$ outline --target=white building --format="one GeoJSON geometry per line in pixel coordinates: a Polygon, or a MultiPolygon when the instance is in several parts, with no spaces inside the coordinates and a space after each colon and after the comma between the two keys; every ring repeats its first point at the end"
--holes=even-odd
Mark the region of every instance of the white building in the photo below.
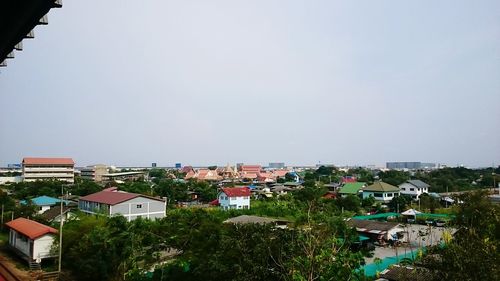
{"type": "Polygon", "coordinates": [[[10,228],[9,239],[9,244],[21,257],[30,261],[35,261],[39,263],[43,259],[57,256],[50,252],[54,241],[57,230],[53,228],[25,218],[18,218],[5,224],[10,228]]]}
{"type": "Polygon", "coordinates": [[[70,183],[74,183],[74,161],[70,158],[24,158],[22,162],[22,166],[23,180],[29,182],[40,180],[57,180],[64,181],[70,183]]]}
{"type": "Polygon", "coordinates": [[[429,192],[428,188],[430,187],[429,185],[419,180],[409,180],[404,183],[400,185],[399,184],[400,193],[402,194],[411,196],[414,199],[418,199],[421,194],[429,192]]]}
{"type": "Polygon", "coordinates": [[[379,181],[369,186],[365,187],[362,188],[362,195],[363,199],[371,197],[374,197],[375,200],[380,201],[386,203],[390,202],[395,196],[399,196],[400,192],[399,188],[391,185],[384,182],[379,181]]]}
{"type": "Polygon", "coordinates": [[[223,210],[234,209],[250,209],[250,199],[251,193],[249,188],[245,187],[239,187],[237,188],[222,188],[218,195],[218,201],[220,206],[223,210]]]}
{"type": "Polygon", "coordinates": [[[133,220],[140,217],[150,219],[163,218],[166,214],[166,201],[162,199],[148,196],[140,194],[118,191],[116,187],[112,187],[99,192],[82,197],[79,200],[79,209],[84,212],[90,214],[103,214],[109,216],[122,215],[129,221],[133,220]]]}

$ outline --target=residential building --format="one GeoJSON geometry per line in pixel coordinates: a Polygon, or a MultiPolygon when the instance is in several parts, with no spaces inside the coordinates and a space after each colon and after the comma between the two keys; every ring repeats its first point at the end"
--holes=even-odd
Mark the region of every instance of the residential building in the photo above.
{"type": "Polygon", "coordinates": [[[251,193],[249,187],[238,187],[236,188],[222,188],[218,195],[218,202],[220,206],[223,210],[234,209],[250,209],[250,197],[251,193]]]}
{"type": "Polygon", "coordinates": [[[86,179],[97,182],[102,182],[103,180],[103,175],[108,173],[108,166],[103,164],[98,164],[96,165],[88,166],[80,170],[81,172],[81,178],[86,179]]]}
{"type": "Polygon", "coordinates": [[[109,216],[122,215],[129,221],[133,220],[140,217],[150,219],[163,218],[166,214],[166,201],[162,199],[148,196],[140,194],[118,191],[116,187],[112,187],[96,193],[81,197],[78,204],[80,210],[89,214],[103,214],[109,216]]]}
{"type": "Polygon", "coordinates": [[[390,202],[395,196],[399,196],[400,192],[399,188],[386,183],[381,181],[378,181],[371,185],[366,187],[362,188],[362,198],[364,199],[370,197],[374,197],[375,200],[380,201],[386,203],[390,202]]]}
{"type": "Polygon", "coordinates": [[[59,223],[62,218],[63,222],[65,222],[70,219],[76,217],[76,215],[74,212],[75,207],[63,206],[62,213],[62,217],[61,214],[61,209],[60,205],[57,205],[46,211],[40,216],[50,223],[55,222],[59,223]]]}
{"type": "Polygon", "coordinates": [[[352,195],[357,196],[362,195],[362,188],[367,186],[365,182],[349,182],[349,183],[342,184],[344,185],[338,190],[338,194],[342,197],[347,197],[348,195],[352,195]]]}
{"type": "MultiPolygon", "coordinates": [[[[42,214],[55,206],[56,206],[60,205],[61,201],[61,199],[51,197],[47,196],[40,196],[35,198],[23,200],[19,201],[21,205],[27,205],[29,200],[29,202],[37,207],[38,214],[42,214]]],[[[68,205],[71,201],[63,200],[64,205],[68,205]]]]}
{"type": "Polygon", "coordinates": [[[409,180],[404,183],[399,185],[400,193],[402,194],[411,196],[414,200],[419,198],[421,194],[425,193],[429,193],[429,190],[428,190],[430,186],[424,182],[420,180],[409,180]]]}
{"type": "Polygon", "coordinates": [[[51,251],[57,230],[53,228],[25,218],[18,218],[7,223],[6,226],[10,228],[9,237],[9,245],[23,258],[29,261],[35,261],[40,263],[42,259],[53,257],[56,256],[51,251]]]}
{"type": "Polygon", "coordinates": [[[355,227],[357,232],[368,237],[373,241],[383,241],[396,240],[403,239],[405,231],[402,225],[398,223],[388,222],[383,222],[370,220],[350,219],[347,223],[350,227],[355,227]]]}
{"type": "Polygon", "coordinates": [[[24,158],[22,162],[22,166],[23,180],[29,182],[40,180],[57,180],[66,182],[70,183],[74,183],[74,161],[70,158],[24,158]]]}

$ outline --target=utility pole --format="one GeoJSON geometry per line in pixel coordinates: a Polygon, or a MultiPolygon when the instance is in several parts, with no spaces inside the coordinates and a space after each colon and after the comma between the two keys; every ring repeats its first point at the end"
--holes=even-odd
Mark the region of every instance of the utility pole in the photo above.
{"type": "Polygon", "coordinates": [[[61,274],[62,260],[62,241],[63,235],[62,237],[63,227],[63,205],[64,193],[63,186],[61,186],[61,191],[60,210],[60,218],[59,237],[59,251],[58,264],[58,268],[59,278],[61,274]]]}
{"type": "Polygon", "coordinates": [[[2,204],[1,209],[1,230],[3,230],[4,218],[4,204],[2,204]]]}

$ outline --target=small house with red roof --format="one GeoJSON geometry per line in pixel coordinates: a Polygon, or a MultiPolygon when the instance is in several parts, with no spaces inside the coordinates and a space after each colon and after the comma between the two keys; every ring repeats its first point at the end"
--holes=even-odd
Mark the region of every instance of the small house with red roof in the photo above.
{"type": "Polygon", "coordinates": [[[250,197],[251,195],[250,188],[246,187],[237,187],[235,188],[222,188],[218,195],[218,202],[220,206],[223,210],[236,209],[250,209],[250,197]]]}
{"type": "Polygon", "coordinates": [[[122,215],[129,221],[133,220],[140,217],[150,219],[163,218],[166,214],[166,201],[162,199],[141,194],[131,193],[122,191],[118,191],[117,187],[111,187],[103,190],[99,192],[82,197],[79,200],[79,209],[88,214],[103,214],[109,216],[122,215]]]}
{"type": "Polygon", "coordinates": [[[56,236],[57,230],[53,228],[25,218],[18,218],[6,223],[6,226],[10,228],[9,237],[9,244],[21,257],[30,261],[35,261],[39,263],[42,259],[54,257],[56,256],[51,251],[52,246],[56,236]]]}

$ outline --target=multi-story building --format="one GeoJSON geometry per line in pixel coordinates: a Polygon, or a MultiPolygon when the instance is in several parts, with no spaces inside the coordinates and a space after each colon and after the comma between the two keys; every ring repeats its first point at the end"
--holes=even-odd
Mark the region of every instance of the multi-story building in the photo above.
{"type": "Polygon", "coordinates": [[[91,181],[99,182],[103,181],[103,175],[108,173],[108,167],[105,165],[101,164],[97,164],[97,165],[88,166],[80,170],[81,172],[81,177],[84,179],[93,180],[91,181]]]}
{"type": "Polygon", "coordinates": [[[268,168],[273,169],[284,169],[285,167],[285,163],[279,162],[275,162],[273,163],[269,163],[269,164],[268,168]]]}
{"type": "Polygon", "coordinates": [[[81,211],[90,214],[101,214],[109,216],[122,215],[129,221],[136,219],[140,217],[150,219],[165,217],[166,211],[166,201],[162,199],[148,196],[140,194],[118,191],[116,187],[112,187],[93,194],[88,195],[80,198],[78,206],[81,211]]]}
{"type": "Polygon", "coordinates": [[[409,170],[428,169],[432,169],[436,168],[436,164],[434,163],[411,162],[387,162],[386,164],[386,168],[388,169],[401,170],[409,170]]]}
{"type": "Polygon", "coordinates": [[[424,193],[428,193],[429,191],[428,189],[430,186],[424,182],[420,180],[409,180],[404,183],[399,185],[400,191],[401,194],[408,195],[412,197],[414,199],[418,199],[420,195],[424,193]]]}
{"type": "Polygon", "coordinates": [[[220,206],[223,210],[234,209],[250,209],[250,197],[251,193],[249,188],[245,187],[240,187],[238,188],[224,188],[219,192],[218,197],[218,202],[220,206]]]}
{"type": "Polygon", "coordinates": [[[23,180],[29,182],[40,180],[57,180],[66,182],[70,183],[74,183],[74,161],[70,158],[24,158],[22,162],[22,166],[23,180]]]}

